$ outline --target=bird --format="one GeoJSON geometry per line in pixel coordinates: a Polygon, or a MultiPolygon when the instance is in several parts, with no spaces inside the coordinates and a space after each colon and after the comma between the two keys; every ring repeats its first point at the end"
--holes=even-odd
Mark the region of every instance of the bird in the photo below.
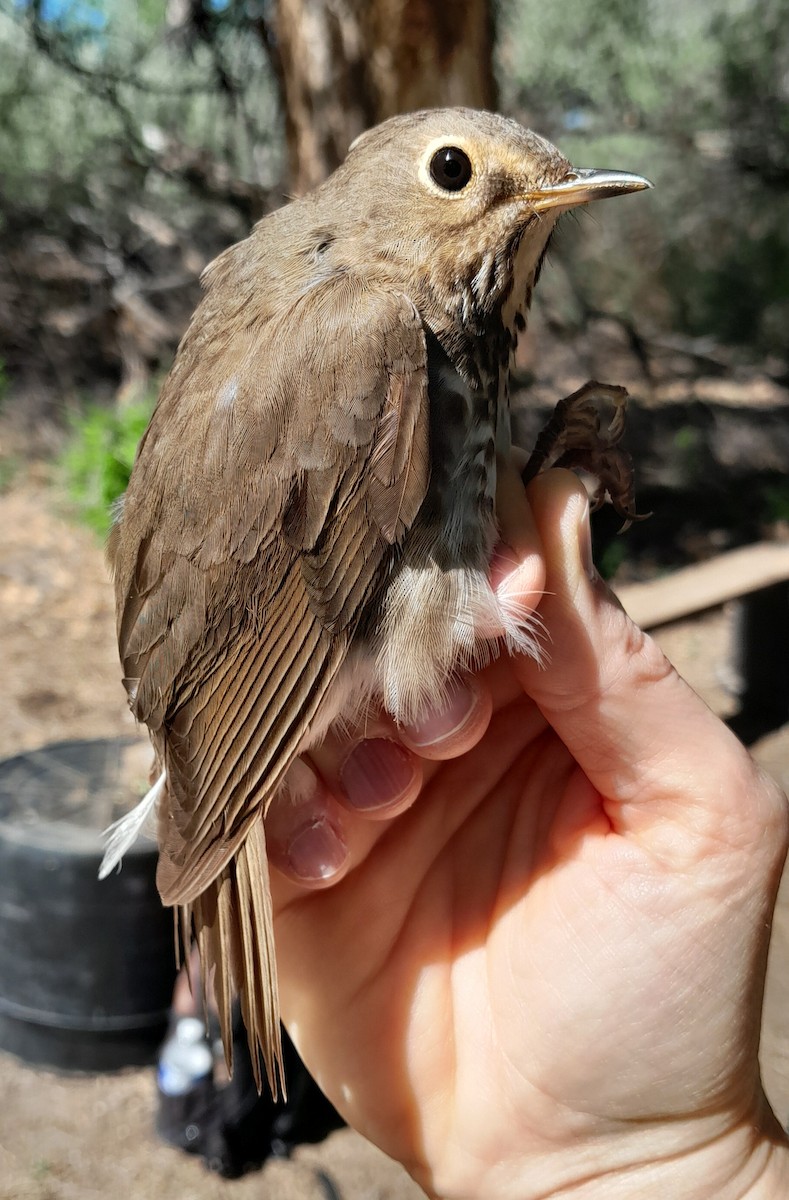
{"type": "MultiPolygon", "coordinates": [[[[185,941],[194,929],[205,979],[211,969],[226,1054],[231,1053],[231,999],[239,994],[260,1087],[261,1061],[273,1092],[283,1084],[272,911],[262,816],[299,755],[320,742],[329,728],[377,704],[406,725],[445,696],[456,674],[491,658],[503,644],[515,653],[540,654],[534,627],[493,592],[487,574],[498,532],[495,504],[497,471],[513,452],[509,405],[509,370],[558,216],[578,205],[651,187],[645,178],[628,172],[575,168],[550,142],[503,115],[451,107],[396,116],[358,136],[344,161],[322,185],[260,220],[246,239],[224,251],[202,274],[203,296],[185,333],[137,453],[127,491],[117,507],[108,547],[115,588],[119,650],[131,711],[149,730],[155,754],[152,789],[110,832],[101,876],[114,869],[147,820],[155,819],[159,849],[157,883],[163,904],[175,907],[185,941]]],[[[628,521],[633,518],[631,471],[620,445],[621,418],[603,435],[591,394],[602,391],[621,408],[625,389],[592,383],[559,405],[535,448],[524,478],[551,462],[586,465],[628,521]]]]}

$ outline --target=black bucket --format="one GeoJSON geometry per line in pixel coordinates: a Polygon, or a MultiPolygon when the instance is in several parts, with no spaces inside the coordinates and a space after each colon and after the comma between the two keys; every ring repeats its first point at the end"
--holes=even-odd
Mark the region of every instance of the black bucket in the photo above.
{"type": "Polygon", "coordinates": [[[134,804],[128,756],[139,755],[140,743],[130,739],[61,742],[0,762],[0,1047],[28,1062],[64,1070],[103,1071],[152,1062],[165,1031],[175,975],[173,912],[162,907],[155,885],[156,847],[143,838],[125,855],[121,870],[100,883],[97,874],[103,851],[100,831],[134,804]]]}

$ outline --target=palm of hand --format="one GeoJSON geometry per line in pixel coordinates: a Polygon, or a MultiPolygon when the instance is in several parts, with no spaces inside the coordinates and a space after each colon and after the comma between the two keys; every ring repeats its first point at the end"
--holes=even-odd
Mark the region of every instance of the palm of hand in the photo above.
{"type": "Polygon", "coordinates": [[[677,878],[653,854],[614,831],[600,797],[519,685],[509,663],[490,670],[497,707],[487,734],[467,756],[434,766],[418,802],[389,825],[359,821],[354,868],[335,888],[294,897],[278,916],[286,1008],[318,1078],[355,1125],[420,1177],[423,1163],[445,1162],[463,1177],[488,1157],[499,1121],[486,1128],[485,1113],[506,1110],[513,1139],[526,1155],[555,1153],[576,1143],[580,1128],[597,1135],[617,1122],[634,1121],[634,1098],[641,1120],[691,1113],[702,1093],[710,1106],[728,1103],[734,1078],[748,1090],[739,1067],[750,1047],[746,1036],[733,1046],[729,1029],[747,1016],[739,994],[722,1014],[715,982],[722,967],[720,905],[725,904],[729,878],[677,878]]]}
{"type": "Polygon", "coordinates": [[[786,837],[786,808],[739,746],[670,669],[660,653],[570,560],[577,551],[560,514],[569,510],[568,483],[548,481],[531,497],[547,553],[548,585],[541,611],[552,637],[550,670],[504,658],[480,676],[493,698],[494,716],[482,739],[460,758],[426,764],[423,792],[409,810],[388,821],[348,819],[351,870],[336,886],[314,892],[277,879],[274,888],[284,1014],[315,1078],[355,1127],[407,1166],[432,1195],[546,1197],[589,1177],[595,1162],[612,1171],[688,1153],[757,1122],[761,1098],[755,1052],[762,973],[752,965],[765,955],[767,926],[786,837]]]}

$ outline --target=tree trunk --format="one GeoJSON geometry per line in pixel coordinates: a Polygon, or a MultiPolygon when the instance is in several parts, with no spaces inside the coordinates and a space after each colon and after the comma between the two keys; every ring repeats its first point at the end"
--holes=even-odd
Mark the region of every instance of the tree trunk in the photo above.
{"type": "Polygon", "coordinates": [[[276,0],[276,54],[285,109],[290,185],[296,195],[318,184],[342,160],[352,140],[365,129],[391,115],[424,107],[461,104],[484,108],[495,108],[496,94],[492,65],[493,32],[490,0],[276,0]]]}

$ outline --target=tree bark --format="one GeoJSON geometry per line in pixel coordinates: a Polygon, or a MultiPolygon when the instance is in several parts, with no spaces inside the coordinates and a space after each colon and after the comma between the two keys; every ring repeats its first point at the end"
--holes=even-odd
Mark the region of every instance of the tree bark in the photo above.
{"type": "Polygon", "coordinates": [[[290,187],[297,196],[317,184],[342,160],[352,140],[365,129],[393,114],[425,107],[462,104],[484,108],[495,108],[496,92],[492,66],[493,26],[489,0],[276,0],[276,55],[286,116],[286,130],[290,187]]]}

